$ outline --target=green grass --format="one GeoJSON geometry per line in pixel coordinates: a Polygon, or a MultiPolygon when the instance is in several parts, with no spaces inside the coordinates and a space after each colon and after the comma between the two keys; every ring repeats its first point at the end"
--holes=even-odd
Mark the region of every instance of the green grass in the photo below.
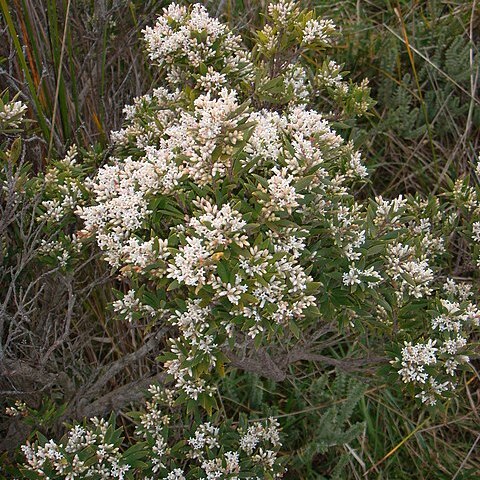
{"type": "Polygon", "coordinates": [[[316,1],[323,13],[333,17],[343,28],[343,35],[339,47],[339,57],[356,79],[369,78],[373,96],[377,102],[372,117],[359,126],[358,137],[367,139],[368,157],[375,168],[372,187],[380,193],[391,194],[406,192],[440,192],[445,185],[448,177],[458,177],[470,172],[476,158],[480,141],[479,58],[479,43],[474,31],[478,30],[479,6],[475,2],[455,1],[449,2],[432,0],[427,2],[339,2],[334,11],[328,6],[328,2],[316,1]]]}

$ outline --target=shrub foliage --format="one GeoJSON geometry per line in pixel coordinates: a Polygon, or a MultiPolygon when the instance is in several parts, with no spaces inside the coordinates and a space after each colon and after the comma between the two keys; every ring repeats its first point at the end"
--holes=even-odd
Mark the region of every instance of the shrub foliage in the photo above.
{"type": "MultiPolygon", "coordinates": [[[[431,408],[453,395],[463,369],[468,369],[480,313],[471,279],[458,275],[458,244],[471,263],[478,263],[480,235],[480,204],[474,178],[459,177],[442,196],[368,197],[364,189],[369,173],[356,146],[337,133],[345,123],[367,113],[372,104],[367,81],[353,83],[329,54],[338,30],[332,21],[300,9],[295,2],[283,0],[268,4],[263,28],[255,33],[252,48],[198,4],[189,8],[172,3],[144,34],[148,56],[159,76],[157,88],[125,107],[125,124],[113,136],[103,164],[91,174],[97,156],[71,148],[64,159],[49,166],[44,175],[25,175],[25,198],[42,192],[32,207],[33,222],[44,238],[38,255],[46,265],[70,272],[96,248],[126,288],[119,291],[111,306],[117,319],[142,332],[167,328],[171,337],[160,358],[163,368],[143,410],[131,413],[136,432],[115,427],[115,414],[107,421],[96,418],[72,427],[58,443],[40,434],[21,448],[26,458],[19,471],[27,478],[158,478],[174,480],[201,478],[287,478],[289,465],[298,471],[334,445],[349,445],[364,429],[364,425],[350,420],[363,387],[338,372],[377,371],[379,380],[398,385],[421,408],[431,408]],[[282,452],[276,400],[259,408],[265,419],[249,419],[227,401],[238,370],[248,372],[257,380],[302,382],[294,376],[312,375],[311,399],[330,379],[308,369],[312,361],[337,368],[332,397],[347,394],[342,406],[327,409],[321,417],[313,444],[305,445],[286,424],[293,437],[282,440],[291,452],[282,452]],[[342,339],[350,338],[348,353],[342,339]],[[76,232],[77,217],[83,226],[76,232]]],[[[5,99],[0,105],[0,126],[10,138],[2,147],[4,206],[18,193],[17,140],[11,141],[21,125],[25,105],[5,99]]],[[[30,416],[34,410],[19,402],[8,409],[11,416],[30,416]]],[[[331,474],[338,479],[347,460],[343,456],[331,474]]]]}

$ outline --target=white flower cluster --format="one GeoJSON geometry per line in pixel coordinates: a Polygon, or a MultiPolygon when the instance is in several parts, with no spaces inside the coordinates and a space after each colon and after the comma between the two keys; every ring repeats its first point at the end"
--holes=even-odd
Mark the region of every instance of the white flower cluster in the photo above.
{"type": "Polygon", "coordinates": [[[471,185],[467,182],[465,178],[458,178],[455,182],[452,191],[452,196],[459,208],[465,211],[472,213],[479,212],[480,206],[480,200],[477,194],[475,187],[471,185]]]}
{"type": "Polygon", "coordinates": [[[284,82],[287,89],[291,89],[292,98],[290,103],[309,103],[311,90],[307,71],[305,67],[298,65],[291,65],[285,70],[284,82]]]}
{"type": "Polygon", "coordinates": [[[132,467],[123,461],[123,457],[119,447],[110,441],[111,435],[111,429],[104,419],[91,418],[92,427],[86,428],[78,425],[69,430],[65,443],[57,443],[51,439],[42,446],[28,443],[21,448],[27,462],[25,466],[28,471],[34,472],[43,478],[51,475],[68,480],[84,478],[108,478],[124,480],[132,467]],[[93,453],[94,462],[85,460],[93,453]]]}
{"type": "MultiPolygon", "coordinates": [[[[171,96],[162,93],[137,101],[128,113],[132,127],[126,134],[110,164],[101,168],[90,186],[95,204],[77,209],[85,224],[85,233],[94,235],[108,262],[125,273],[147,273],[173,280],[180,286],[190,287],[194,296],[204,287],[213,289],[212,302],[228,300],[230,316],[244,319],[248,335],[253,338],[265,330],[266,322],[287,326],[290,320],[302,318],[315,301],[308,289],[313,280],[305,271],[303,256],[307,231],[298,228],[296,221],[287,226],[258,228],[303,213],[306,194],[337,195],[340,200],[347,190],[348,182],[364,176],[359,155],[338,136],[322,115],[303,106],[293,105],[282,114],[266,111],[256,112],[239,105],[236,92],[223,89],[216,93],[200,94],[190,107],[182,105],[181,95],[171,96]],[[211,198],[226,180],[244,186],[246,195],[263,208],[259,211],[239,202],[240,198],[233,197],[237,206],[225,200],[218,203],[211,198]],[[142,132],[141,114],[150,100],[158,121],[150,136],[142,132]],[[138,134],[147,140],[142,154],[134,158],[123,153],[132,138],[138,148],[138,134]],[[163,206],[163,218],[154,216],[159,200],[163,206]],[[152,218],[159,218],[162,229],[152,228],[152,218]],[[338,169],[344,169],[346,175],[338,175],[338,169]],[[266,244],[260,248],[259,237],[266,244]]],[[[195,399],[204,389],[203,382],[185,376],[188,370],[173,362],[167,368],[195,399]]],[[[188,346],[202,355],[208,352],[212,358],[218,344],[209,333],[198,351],[198,344],[188,346]]],[[[230,333],[235,326],[231,322],[223,321],[221,327],[230,333]]],[[[375,276],[375,272],[369,268],[364,275],[375,276]]]]}
{"type": "Polygon", "coordinates": [[[428,374],[425,370],[425,366],[432,365],[437,362],[436,353],[439,348],[435,348],[436,341],[431,339],[425,344],[416,344],[414,345],[410,342],[405,342],[405,346],[402,350],[402,355],[401,362],[402,368],[398,372],[402,379],[405,383],[414,382],[425,383],[428,378],[428,374]]]}
{"type": "Polygon", "coordinates": [[[423,403],[434,405],[443,392],[451,390],[455,387],[454,377],[459,366],[469,362],[469,357],[465,354],[467,346],[469,328],[480,326],[480,310],[465,298],[471,296],[470,288],[466,288],[455,283],[452,279],[448,279],[445,286],[446,292],[463,297],[463,302],[441,299],[438,313],[431,321],[431,336],[436,337],[434,341],[430,338],[426,344],[406,342],[402,352],[401,359],[396,359],[402,367],[398,372],[404,383],[420,384],[423,388],[417,396],[423,403]]]}
{"type": "Polygon", "coordinates": [[[183,172],[189,175],[201,185],[205,185],[217,178],[221,178],[232,172],[231,156],[235,148],[236,143],[244,139],[241,129],[249,117],[245,114],[238,114],[239,106],[236,92],[222,88],[215,99],[210,92],[199,96],[194,102],[194,108],[193,112],[186,111],[182,112],[180,120],[173,123],[165,131],[168,141],[168,148],[175,152],[181,152],[184,157],[183,172]]]}
{"type": "MultiPolygon", "coordinates": [[[[357,210],[356,214],[349,216],[345,215],[344,227],[354,226],[357,232],[357,238],[345,247],[348,259],[358,261],[363,259],[361,248],[366,243],[382,235],[392,235],[392,240],[385,242],[384,264],[383,268],[385,275],[394,287],[398,305],[402,305],[411,299],[429,298],[434,290],[434,272],[432,268],[432,261],[445,252],[444,239],[437,234],[436,225],[443,220],[442,214],[436,214],[433,220],[424,216],[411,220],[412,216],[417,216],[417,211],[424,212],[428,205],[422,201],[417,204],[407,204],[407,199],[400,195],[390,201],[378,196],[375,200],[375,205],[371,217],[373,228],[365,223],[368,219],[361,210],[357,210]]],[[[350,269],[349,274],[344,276],[344,283],[351,285],[361,284],[361,274],[364,270],[353,265],[350,269]]],[[[383,277],[370,268],[363,273],[370,277],[369,286],[375,286],[383,277]]]]}
{"type": "MultiPolygon", "coordinates": [[[[219,437],[219,428],[215,427],[210,423],[201,424],[196,430],[194,436],[189,439],[188,443],[192,448],[189,457],[202,460],[201,467],[205,472],[207,480],[213,480],[219,478],[230,478],[239,480],[241,472],[240,456],[242,451],[246,453],[254,465],[260,466],[264,471],[272,472],[277,462],[277,451],[281,446],[278,427],[278,422],[271,417],[266,423],[256,422],[249,426],[247,432],[242,435],[239,440],[239,452],[227,451],[222,456],[212,459],[206,459],[212,455],[207,456],[208,452],[220,448],[219,437]],[[265,449],[268,445],[272,449],[265,449]]],[[[282,478],[282,472],[278,472],[271,478],[282,478]]]]}
{"type": "Polygon", "coordinates": [[[265,207],[269,215],[275,211],[287,211],[290,215],[299,205],[298,200],[304,199],[304,196],[296,192],[294,184],[295,179],[292,175],[288,173],[288,169],[285,167],[281,169],[274,167],[272,170],[273,175],[268,180],[268,184],[267,191],[270,198],[269,201],[265,207]]]}
{"type": "Polygon", "coordinates": [[[400,288],[397,293],[398,297],[401,299],[405,292],[416,298],[421,298],[429,295],[433,292],[430,285],[433,279],[433,273],[426,259],[418,259],[415,254],[414,249],[410,246],[397,243],[388,246],[386,255],[387,267],[387,273],[393,281],[397,282],[400,288]]]}
{"type": "Polygon", "coordinates": [[[276,2],[269,2],[267,10],[269,16],[272,20],[272,23],[276,26],[286,26],[288,22],[291,18],[299,14],[299,9],[296,1],[292,0],[279,0],[276,2]]]}
{"type": "Polygon", "coordinates": [[[43,256],[52,258],[53,257],[61,268],[67,267],[69,261],[77,255],[81,254],[84,245],[75,233],[70,235],[62,234],[59,239],[46,240],[42,239],[40,242],[40,246],[38,249],[38,253],[43,256]]]}
{"type": "Polygon", "coordinates": [[[5,409],[5,413],[9,416],[13,417],[25,415],[27,412],[27,407],[26,403],[20,400],[16,400],[13,406],[10,406],[5,409]]]}
{"type": "Polygon", "coordinates": [[[224,204],[220,209],[207,199],[201,199],[193,203],[202,210],[200,215],[191,219],[188,224],[187,232],[191,231],[192,235],[186,236],[185,245],[180,247],[178,252],[173,258],[173,263],[169,265],[167,276],[189,286],[202,286],[212,281],[211,272],[215,270],[216,265],[208,260],[220,249],[227,249],[233,242],[240,247],[247,246],[247,239],[244,228],[246,224],[239,212],[234,209],[228,204],[224,204]]]}
{"type": "Polygon", "coordinates": [[[0,99],[0,129],[15,129],[19,128],[24,118],[27,108],[27,107],[23,102],[19,101],[12,101],[4,103],[0,99]]]}
{"type": "Polygon", "coordinates": [[[205,91],[216,91],[224,84],[239,79],[251,79],[252,66],[249,54],[242,46],[240,37],[233,35],[226,25],[209,16],[204,6],[196,3],[190,11],[186,7],[172,4],[164,8],[163,15],[158,18],[154,27],[146,27],[144,33],[150,59],[162,67],[167,67],[167,79],[171,85],[180,85],[191,80],[195,80],[195,86],[205,91]]]}
{"type": "Polygon", "coordinates": [[[42,212],[37,216],[37,220],[53,223],[58,223],[66,216],[73,213],[77,208],[86,199],[82,190],[82,182],[78,177],[75,172],[78,167],[77,160],[78,152],[77,147],[73,145],[62,160],[55,162],[52,166],[48,168],[45,174],[45,182],[47,199],[43,200],[40,207],[42,212]]]}
{"type": "Polygon", "coordinates": [[[332,36],[336,31],[336,27],[333,21],[321,19],[321,20],[316,19],[312,19],[307,22],[303,31],[302,42],[305,44],[309,44],[315,42],[319,42],[326,45],[330,44],[332,36]]]}
{"type": "Polygon", "coordinates": [[[150,385],[149,390],[151,398],[146,404],[145,410],[137,414],[139,421],[134,444],[127,450],[123,449],[121,431],[115,429],[111,419],[107,421],[93,418],[84,426],[78,425],[71,427],[61,442],[48,441],[28,443],[21,448],[27,462],[22,467],[29,478],[55,478],[69,480],[88,478],[117,479],[135,478],[173,480],[183,480],[187,478],[203,478],[211,480],[222,478],[255,480],[261,478],[282,478],[284,470],[279,464],[278,453],[281,446],[278,422],[272,418],[267,421],[253,421],[245,431],[226,422],[214,423],[197,419],[191,427],[185,427],[185,413],[173,406],[174,392],[156,385],[150,385]]]}
{"type": "Polygon", "coordinates": [[[40,238],[40,245],[38,252],[42,258],[46,258],[57,263],[61,268],[65,268],[81,255],[83,250],[83,244],[80,236],[76,233],[68,233],[68,230],[63,228],[69,224],[76,218],[74,212],[85,203],[88,195],[84,182],[86,174],[84,165],[78,161],[79,152],[74,144],[68,150],[64,158],[51,162],[43,176],[39,176],[34,179],[35,189],[42,191],[41,200],[35,212],[35,218],[37,222],[42,224],[43,231],[49,233],[44,238],[40,238]]]}
{"type": "Polygon", "coordinates": [[[346,74],[339,65],[325,54],[325,50],[332,45],[338,29],[330,19],[321,19],[300,9],[297,2],[285,0],[275,2],[271,2],[268,7],[267,23],[262,30],[258,32],[258,50],[263,56],[270,67],[265,79],[259,83],[268,92],[276,75],[283,80],[284,93],[276,98],[286,103],[308,103],[321,96],[327,95],[345,111],[363,114],[368,111],[371,104],[369,93],[368,80],[364,79],[360,84],[343,80],[346,74]],[[306,59],[306,62],[289,63],[286,58],[306,59]]]}
{"type": "Polygon", "coordinates": [[[246,432],[240,437],[240,448],[251,456],[261,443],[266,441],[270,443],[273,447],[277,447],[281,446],[279,432],[279,424],[275,418],[269,418],[268,422],[264,425],[257,423],[249,426],[246,432]]]}
{"type": "Polygon", "coordinates": [[[156,317],[160,312],[154,309],[149,305],[142,304],[140,300],[136,297],[136,293],[134,289],[131,289],[120,298],[112,303],[113,310],[121,317],[127,319],[131,324],[134,319],[135,313],[139,313],[142,316],[156,317]]]}
{"type": "Polygon", "coordinates": [[[362,270],[356,267],[352,266],[348,272],[343,274],[342,278],[344,285],[349,286],[360,285],[362,281],[366,283],[369,287],[373,287],[379,284],[382,279],[381,275],[375,270],[373,266],[368,268],[369,269],[362,270]]]}
{"type": "MultiPolygon", "coordinates": [[[[251,166],[252,171],[272,161],[278,161],[279,157],[283,159],[286,168],[281,175],[285,176],[289,173],[297,180],[311,171],[315,172],[317,178],[311,186],[318,185],[323,178],[328,174],[324,168],[328,166],[328,161],[340,155],[344,141],[332,128],[323,115],[302,105],[293,105],[282,115],[277,113],[264,110],[250,114],[249,123],[254,123],[255,127],[244,150],[249,155],[242,162],[244,166],[251,166]],[[285,135],[288,136],[289,144],[285,144],[285,135]]],[[[279,174],[278,168],[274,173],[279,174]]],[[[294,178],[290,177],[290,184],[294,178]]],[[[337,163],[336,168],[340,168],[337,163]]]]}
{"type": "Polygon", "coordinates": [[[185,311],[176,311],[170,322],[178,327],[182,335],[175,339],[171,339],[171,350],[173,358],[164,363],[165,370],[174,379],[177,392],[181,392],[190,399],[197,400],[200,394],[205,394],[211,397],[215,390],[206,383],[205,379],[194,376],[191,368],[183,365],[202,359],[208,370],[216,366],[216,352],[218,346],[215,342],[215,338],[211,330],[209,321],[211,312],[209,307],[200,307],[200,300],[188,300],[185,311]],[[189,346],[186,355],[184,345],[189,346]]]}
{"type": "Polygon", "coordinates": [[[187,468],[171,468],[175,465],[171,453],[166,435],[172,425],[172,415],[165,415],[162,403],[172,404],[174,396],[172,391],[161,389],[156,386],[151,386],[149,390],[153,397],[151,402],[147,402],[147,409],[141,416],[141,426],[138,431],[153,447],[154,452],[153,461],[153,472],[168,472],[167,476],[160,477],[170,479],[184,479],[189,473],[188,469],[195,470],[195,465],[199,466],[202,472],[201,478],[212,480],[222,478],[231,478],[235,480],[242,478],[249,478],[253,480],[260,477],[245,477],[245,471],[252,471],[252,466],[268,473],[273,478],[282,478],[283,469],[279,467],[277,455],[281,446],[278,422],[272,418],[265,422],[254,421],[244,433],[241,428],[234,432],[228,427],[218,425],[208,421],[197,424],[189,436],[184,440],[186,449],[185,458],[193,463],[187,468]],[[235,443],[226,444],[224,435],[228,434],[231,438],[235,432],[235,443]]]}
{"type": "Polygon", "coordinates": [[[202,458],[204,454],[202,450],[209,449],[219,448],[220,446],[218,442],[219,432],[219,428],[215,427],[209,422],[202,424],[197,428],[193,437],[189,438],[188,443],[192,449],[191,456],[194,458],[202,458]]]}
{"type": "Polygon", "coordinates": [[[291,0],[279,0],[278,2],[269,2],[267,10],[269,22],[267,22],[262,30],[258,34],[260,41],[259,46],[259,50],[267,56],[275,55],[281,43],[283,33],[288,30],[287,26],[293,24],[300,27],[300,26],[296,20],[300,12],[300,10],[296,2],[291,0]]]}
{"type": "Polygon", "coordinates": [[[337,89],[343,89],[343,81],[342,70],[341,66],[337,64],[334,60],[330,60],[324,63],[318,73],[316,79],[319,84],[325,87],[333,87],[337,89]]]}
{"type": "Polygon", "coordinates": [[[378,196],[367,210],[353,206],[349,209],[340,209],[330,228],[342,239],[335,241],[344,251],[350,265],[348,270],[342,276],[342,282],[353,294],[359,287],[363,291],[369,286],[373,296],[389,295],[389,302],[376,305],[377,317],[383,322],[399,329],[401,334],[408,333],[416,337],[420,334],[424,336],[425,342],[406,341],[398,358],[392,361],[403,382],[415,385],[420,390],[416,397],[428,405],[434,405],[445,393],[454,389],[459,368],[469,361],[467,354],[472,332],[479,324],[477,307],[472,301],[473,294],[471,282],[456,283],[453,279],[447,279],[443,287],[438,281],[442,273],[437,266],[442,264],[440,258],[445,254],[448,231],[445,227],[445,215],[441,210],[437,199],[422,200],[400,196],[389,201],[378,196]],[[397,311],[406,308],[400,319],[392,313],[392,304],[397,311]],[[410,307],[417,317],[414,324],[408,312],[410,307]],[[431,318],[431,308],[437,308],[439,314],[431,318]],[[373,265],[367,262],[370,255],[373,265]]]}
{"type": "Polygon", "coordinates": [[[133,235],[135,231],[141,228],[146,217],[150,212],[148,208],[148,195],[158,192],[166,192],[170,190],[179,175],[168,151],[149,148],[142,160],[134,160],[130,157],[123,162],[117,161],[113,164],[104,167],[99,171],[95,182],[91,182],[90,187],[94,196],[99,200],[96,205],[77,208],[77,213],[83,217],[85,221],[84,233],[96,232],[97,241],[100,247],[107,252],[107,259],[114,267],[123,264],[131,264],[138,268],[144,268],[151,262],[154,256],[167,257],[166,242],[150,240],[144,241],[133,235]]]}

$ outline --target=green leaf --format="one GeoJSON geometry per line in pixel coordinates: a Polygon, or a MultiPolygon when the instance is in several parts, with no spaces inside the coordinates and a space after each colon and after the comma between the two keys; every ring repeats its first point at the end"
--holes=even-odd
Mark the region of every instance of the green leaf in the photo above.
{"type": "Polygon", "coordinates": [[[289,327],[296,339],[300,339],[301,335],[301,333],[300,329],[296,323],[295,321],[291,320],[289,323],[289,327]]]}
{"type": "Polygon", "coordinates": [[[226,261],[221,260],[217,265],[217,272],[221,279],[224,283],[228,283],[230,280],[230,273],[227,265],[228,265],[226,261]]]}
{"type": "Polygon", "coordinates": [[[15,164],[18,160],[20,156],[22,149],[22,142],[20,137],[17,137],[13,142],[10,149],[10,155],[9,159],[12,164],[15,164]]]}
{"type": "Polygon", "coordinates": [[[315,178],[315,175],[309,175],[298,180],[295,184],[295,191],[299,191],[303,190],[309,186],[315,178]]]}

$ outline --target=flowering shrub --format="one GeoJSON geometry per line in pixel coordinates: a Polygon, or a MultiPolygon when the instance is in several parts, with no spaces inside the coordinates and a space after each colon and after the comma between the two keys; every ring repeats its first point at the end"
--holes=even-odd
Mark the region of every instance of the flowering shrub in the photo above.
{"type": "MultiPolygon", "coordinates": [[[[158,391],[153,389],[154,400],[139,418],[140,443],[121,451],[120,433],[98,420],[93,427],[75,427],[60,444],[42,439],[38,445],[24,447],[30,471],[70,479],[78,474],[133,478],[133,470],[158,478],[269,478],[283,475],[275,457],[279,443],[275,422],[234,429],[231,422],[218,425],[216,376],[224,376],[227,364],[282,380],[290,363],[311,359],[336,365],[385,363],[396,380],[400,378],[423,404],[433,405],[455,388],[458,371],[468,364],[472,330],[479,325],[479,314],[470,280],[450,277],[451,241],[464,217],[455,215],[454,203],[433,197],[362,198],[369,173],[353,143],[345,141],[335,130],[334,123],[367,111],[371,102],[366,81],[359,85],[346,81],[340,67],[325,53],[336,31],[333,23],[299,9],[294,2],[284,0],[268,5],[266,26],[257,33],[252,53],[243,48],[242,41],[198,4],[190,8],[171,4],[153,27],[144,30],[149,57],[163,75],[163,84],[125,108],[126,122],[121,130],[112,134],[112,153],[107,163],[86,183],[64,180],[58,198],[42,203],[40,218],[60,218],[65,207],[74,208],[85,225],[78,237],[94,239],[112,268],[130,285],[127,293],[121,293],[112,306],[119,316],[132,322],[144,317],[169,324],[176,333],[162,358],[167,378],[173,385],[167,402],[177,408],[175,419],[157,409],[158,391]],[[331,359],[315,351],[320,336],[333,330],[357,336],[370,349],[367,358],[331,359]],[[195,413],[184,440],[179,437],[177,427],[188,423],[184,417],[195,413]],[[201,423],[200,405],[212,419],[201,423]]],[[[476,216],[478,197],[468,184],[454,188],[453,198],[468,194],[476,216]]],[[[73,149],[62,163],[67,170],[76,168],[73,149]]],[[[478,240],[478,226],[474,222],[472,234],[478,240]]]]}
{"type": "Polygon", "coordinates": [[[41,437],[39,443],[23,445],[22,450],[27,460],[23,472],[28,478],[72,479],[77,478],[111,478],[126,479],[137,478],[148,479],[159,478],[171,480],[184,480],[192,478],[270,479],[281,478],[284,469],[276,455],[281,445],[277,421],[273,419],[248,423],[244,416],[236,426],[231,421],[221,422],[219,418],[212,419],[217,423],[196,421],[191,422],[172,404],[173,392],[154,386],[150,386],[150,398],[144,412],[137,412],[138,427],[136,433],[139,440],[126,450],[121,449],[123,441],[122,428],[116,429],[113,415],[108,421],[94,418],[85,426],[77,425],[69,430],[65,438],[58,442],[41,437]]]}
{"type": "Polygon", "coordinates": [[[368,105],[366,87],[347,87],[336,73],[313,70],[303,59],[321,55],[335,29],[331,22],[315,19],[311,13],[300,12],[292,1],[269,5],[267,26],[258,35],[258,54],[254,57],[244,51],[239,40],[196,4],[191,10],[172,3],[154,27],[145,30],[150,57],[162,68],[169,86],[137,99],[133,106],[126,108],[127,125],[114,135],[114,154],[109,164],[101,168],[91,184],[93,204],[77,210],[85,222],[84,235],[94,235],[108,262],[139,286],[147,284],[154,288],[131,290],[114,305],[123,316],[162,311],[165,319],[177,328],[180,335],[172,340],[171,353],[164,354],[165,368],[174,380],[180,398],[212,407],[212,387],[204,376],[215,368],[222,369],[229,352],[240,346],[268,346],[275,337],[289,331],[296,337],[309,326],[340,318],[371,323],[373,311],[386,327],[396,317],[394,328],[407,341],[398,360],[402,381],[422,385],[421,399],[429,403],[452,385],[454,369],[466,361],[464,354],[469,326],[479,324],[476,306],[468,302],[457,330],[439,330],[438,322],[431,323],[430,355],[425,359],[418,353],[426,348],[409,344],[408,310],[418,308],[424,316],[429,302],[445,306],[454,299],[442,297],[436,282],[435,262],[446,252],[445,237],[453,229],[436,199],[377,198],[368,205],[355,200],[355,186],[368,175],[359,153],[336,133],[327,117],[307,105],[327,84],[334,98],[349,91],[350,99],[362,90],[361,104],[368,105]],[[293,68],[302,70],[293,86],[289,79],[293,68]],[[443,377],[438,389],[436,375],[429,376],[428,369],[443,377]],[[207,81],[215,72],[223,78],[213,82],[207,81]],[[196,46],[206,63],[192,53],[196,46]]]}
{"type": "Polygon", "coordinates": [[[14,101],[16,100],[9,101],[6,91],[1,94],[3,98],[0,98],[0,130],[4,133],[18,132],[19,128],[23,122],[25,113],[27,109],[26,105],[20,101],[14,101]]]}
{"type": "MultiPolygon", "coordinates": [[[[323,50],[334,25],[316,19],[286,1],[269,7],[270,24],[278,36],[285,30],[285,50],[261,46],[255,69],[239,40],[196,4],[191,10],[171,4],[153,29],[145,30],[150,57],[162,67],[171,90],[159,88],[126,109],[127,125],[114,135],[114,156],[91,183],[93,203],[77,210],[85,222],[84,236],[94,234],[109,263],[138,284],[152,283],[156,288],[138,296],[133,288],[114,305],[122,315],[162,309],[165,318],[180,331],[165,359],[167,372],[172,376],[181,399],[198,402],[211,410],[212,388],[204,378],[206,373],[222,366],[226,359],[224,351],[239,344],[267,345],[273,337],[288,329],[297,334],[300,322],[316,322],[319,315],[315,294],[320,293],[321,283],[311,275],[317,252],[308,250],[323,238],[322,228],[337,217],[338,209],[348,212],[353,201],[349,192],[350,186],[368,174],[352,144],[346,144],[323,115],[305,106],[308,97],[290,83],[291,67],[302,69],[302,87],[313,93],[316,88],[300,58],[323,50]],[[299,47],[294,41],[305,27],[309,33],[299,47]],[[280,57],[291,50],[296,61],[280,63],[280,57]],[[191,53],[194,46],[203,53],[204,63],[191,53]],[[216,72],[225,80],[207,81],[216,72]],[[284,99],[284,111],[273,107],[284,99]],[[251,81],[252,68],[257,81],[251,81]]],[[[351,231],[353,241],[358,243],[358,232],[351,231]]]]}
{"type": "Polygon", "coordinates": [[[250,54],[243,48],[241,38],[230,31],[226,25],[209,16],[204,8],[198,4],[193,6],[191,10],[176,4],[172,4],[165,9],[165,14],[158,18],[157,22],[153,28],[147,27],[144,32],[150,59],[165,72],[165,79],[174,89],[180,85],[205,91],[218,90],[227,85],[235,84],[252,81],[253,67],[250,54]]]}
{"type": "Polygon", "coordinates": [[[88,193],[84,183],[88,170],[86,161],[82,166],[77,163],[78,152],[75,146],[71,147],[63,159],[51,162],[44,174],[32,175],[32,168],[25,160],[25,153],[21,135],[24,130],[27,106],[20,101],[9,101],[6,91],[0,99],[0,132],[8,141],[2,148],[2,168],[0,175],[3,190],[2,209],[6,220],[3,228],[8,227],[20,209],[26,211],[34,217],[39,233],[34,240],[41,243],[35,251],[36,258],[40,258],[48,264],[57,266],[66,267],[69,259],[78,255],[82,248],[75,234],[66,233],[66,227],[71,227],[76,221],[74,210],[87,199],[88,193]]]}

